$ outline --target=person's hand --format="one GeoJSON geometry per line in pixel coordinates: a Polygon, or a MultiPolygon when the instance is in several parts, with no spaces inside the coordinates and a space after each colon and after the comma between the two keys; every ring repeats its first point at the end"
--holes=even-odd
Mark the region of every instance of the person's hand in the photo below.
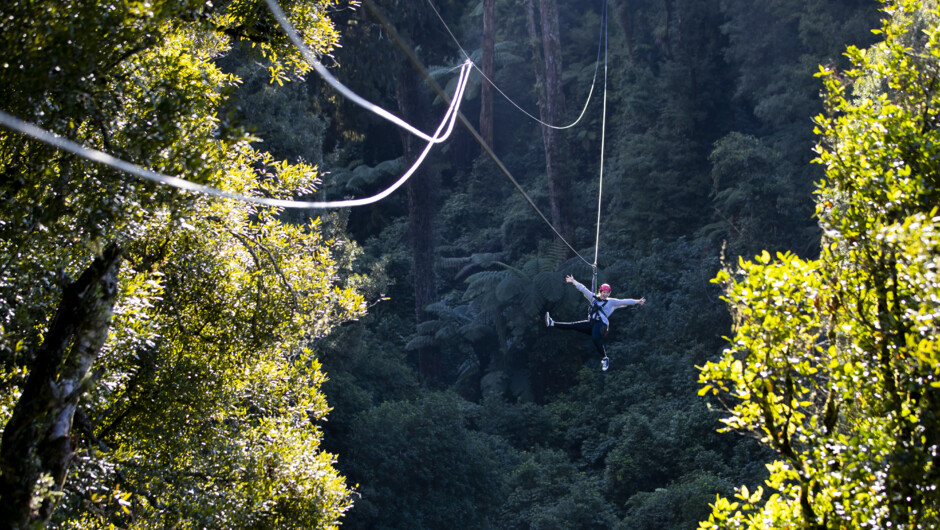
{"type": "Polygon", "coordinates": [[[567,275],[565,279],[567,283],[574,283],[575,281],[575,280],[572,275],[567,275]]]}
{"type": "Polygon", "coordinates": [[[638,305],[642,305],[645,304],[646,300],[645,297],[638,300],[638,305]]]}

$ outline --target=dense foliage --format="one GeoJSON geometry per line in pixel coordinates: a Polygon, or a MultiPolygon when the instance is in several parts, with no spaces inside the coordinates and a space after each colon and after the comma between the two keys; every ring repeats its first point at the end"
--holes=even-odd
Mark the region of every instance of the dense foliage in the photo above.
{"type": "Polygon", "coordinates": [[[706,527],[778,528],[789,525],[811,528],[932,528],[940,524],[940,496],[937,492],[938,400],[937,315],[940,287],[937,276],[938,261],[937,122],[937,65],[940,58],[940,13],[936,2],[897,1],[887,5],[888,17],[879,32],[884,41],[865,50],[849,47],[852,68],[840,74],[831,68],[821,68],[826,90],[827,113],[816,119],[821,138],[818,161],[826,168],[826,179],[819,184],[817,210],[826,242],[819,260],[802,260],[790,254],[765,255],[720,273],[735,319],[735,335],[720,361],[707,364],[702,373],[703,389],[725,397],[730,413],[723,421],[730,428],[754,432],[777,453],[778,460],[770,465],[769,497],[742,487],[735,502],[720,498],[706,527]]]}
{"type": "MultiPolygon", "coordinates": [[[[442,198],[435,226],[438,297],[420,323],[414,320],[409,224],[404,196],[350,216],[350,227],[365,250],[357,265],[363,273],[380,266],[389,280],[386,297],[365,319],[316,344],[331,380],[323,385],[333,406],[324,441],[361,495],[343,524],[356,528],[432,528],[459,513],[462,527],[513,528],[695,528],[708,517],[717,492],[728,498],[741,483],[755,491],[767,476],[773,453],[750,438],[718,434],[720,414],[696,394],[697,368],[718,356],[733,325],[719,287],[708,282],[720,269],[721,258],[789,250],[812,260],[819,251],[820,230],[813,216],[813,182],[823,177],[822,166],[812,165],[813,117],[823,111],[817,66],[844,67],[846,44],[868,45],[881,14],[875,1],[807,1],[611,2],[605,182],[600,255],[600,280],[613,284],[615,297],[647,297],[647,305],[616,312],[608,346],[613,368],[601,373],[590,343],[578,336],[545,329],[540,318],[546,309],[563,321],[584,318],[584,299],[563,282],[565,273],[589,283],[591,271],[583,262],[560,251],[547,228],[465,133],[452,139],[433,160],[442,198]],[[418,348],[438,348],[442,364],[441,382],[431,383],[418,372],[418,348]],[[456,447],[473,470],[460,484],[450,480],[457,463],[446,457],[456,447]],[[429,409],[432,404],[450,403],[459,394],[461,406],[429,409]],[[433,495],[426,491],[428,477],[437,485],[433,495]],[[465,500],[474,499],[475,511],[466,512],[465,500]],[[442,438],[437,422],[451,430],[442,438]]],[[[373,122],[355,123],[342,103],[327,129],[325,166],[332,170],[331,192],[362,193],[378,188],[401,151],[394,130],[373,122]]],[[[570,163],[573,244],[586,256],[593,255],[601,117],[599,85],[583,121],[562,136],[570,163]]],[[[497,96],[494,131],[496,153],[545,212],[551,211],[541,127],[497,96]]],[[[350,38],[336,54],[340,78],[392,108],[397,104],[389,70],[369,72],[370,62],[395,51],[380,22],[364,10],[337,24],[350,38]]],[[[594,72],[601,4],[558,1],[568,123],[579,114],[594,72]]],[[[497,2],[495,82],[523,108],[540,116],[525,10],[520,2],[497,2]]],[[[449,34],[419,1],[376,2],[441,82],[461,56],[449,34]]],[[[479,4],[434,3],[467,54],[480,57],[482,18],[479,4]]],[[[472,89],[462,111],[476,117],[480,103],[472,89]]]]}
{"type": "MultiPolygon", "coordinates": [[[[278,212],[186,194],[149,184],[5,130],[0,133],[0,263],[0,360],[3,438],[0,448],[0,527],[23,528],[50,521],[61,527],[334,527],[351,502],[350,491],[321,447],[318,423],[327,413],[319,364],[305,343],[361,312],[361,298],[337,279],[346,253],[335,224],[309,218],[285,225],[278,212]]],[[[276,28],[260,2],[43,2],[6,2],[0,9],[0,45],[7,52],[0,75],[3,110],[64,136],[154,170],[246,194],[285,197],[311,192],[318,174],[310,164],[280,162],[252,146],[250,137],[226,119],[222,104],[239,80],[215,64],[234,42],[247,41],[275,80],[304,73],[309,66],[276,28]]],[[[338,38],[325,14],[330,2],[286,4],[317,53],[329,52],[338,38]]]]}
{"type": "MultiPolygon", "coordinates": [[[[68,527],[209,527],[488,528],[694,529],[700,526],[931,526],[937,515],[935,484],[936,190],[933,143],[937,16],[933,2],[858,0],[609,0],[606,34],[601,0],[496,0],[493,35],[493,150],[544,213],[559,205],[556,185],[570,186],[559,209],[571,242],[582,255],[593,257],[600,160],[605,157],[598,280],[612,284],[615,298],[647,298],[647,304],[615,312],[607,341],[612,367],[604,373],[587,338],[543,326],[544,311],[563,321],[586,317],[585,299],[563,281],[566,273],[590,284],[592,269],[563,246],[464,129],[436,149],[406,187],[379,204],[311,219],[305,213],[262,210],[157,188],[0,129],[0,304],[0,419],[5,426],[0,477],[12,463],[30,468],[28,519],[68,527]],[[33,460],[18,460],[7,449],[21,428],[37,372],[73,385],[54,414],[74,414],[66,446],[75,448],[63,475],[42,467],[48,445],[33,444],[33,460]],[[598,82],[582,122],[553,136],[523,113],[573,122],[587,98],[596,72],[598,82]],[[77,318],[57,358],[53,338],[66,314],[77,318]],[[607,63],[598,65],[598,36],[607,34],[607,63]],[[561,66],[560,87],[543,68],[556,59],[561,66]],[[606,101],[605,153],[600,152],[603,97],[606,101]],[[721,426],[755,436],[719,434],[721,426]]],[[[162,172],[248,194],[336,199],[379,191],[408,165],[417,145],[407,134],[344,99],[312,74],[258,1],[67,4],[49,0],[0,6],[0,43],[21,53],[0,69],[1,108],[70,138],[162,172]]],[[[484,3],[441,0],[420,0],[282,3],[335,75],[356,92],[428,130],[445,107],[398,48],[413,50],[438,84],[451,88],[464,51],[482,63],[484,3]]],[[[472,122],[481,114],[483,81],[475,74],[461,110],[472,122]]]]}

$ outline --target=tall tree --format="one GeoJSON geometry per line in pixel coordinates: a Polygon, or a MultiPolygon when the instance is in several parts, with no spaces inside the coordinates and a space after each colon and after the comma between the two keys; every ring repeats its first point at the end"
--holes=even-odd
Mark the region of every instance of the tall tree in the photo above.
{"type": "Polygon", "coordinates": [[[636,44],[633,57],[618,71],[624,87],[619,92],[619,104],[612,107],[608,123],[617,133],[611,134],[610,170],[606,181],[611,208],[621,213],[604,224],[608,231],[632,245],[660,238],[668,239],[695,232],[712,212],[707,201],[711,180],[708,173],[708,153],[729,125],[730,75],[723,58],[724,38],[720,30],[723,18],[718,11],[718,0],[671,0],[639,4],[631,20],[636,44]]]}
{"type": "Polygon", "coordinates": [[[853,67],[843,72],[822,66],[827,114],[815,119],[822,138],[816,150],[827,177],[818,186],[816,210],[824,235],[822,257],[806,261],[789,254],[763,255],[720,273],[735,322],[735,338],[719,360],[706,364],[700,375],[704,391],[722,396],[728,407],[727,427],[755,433],[779,455],[766,485],[776,492],[765,499],[762,491],[739,490],[736,502],[719,498],[704,528],[835,528],[932,528],[940,524],[940,494],[937,490],[940,436],[940,392],[935,382],[940,373],[938,338],[940,220],[937,216],[940,137],[938,123],[940,40],[940,14],[936,1],[896,0],[884,3],[888,16],[879,33],[885,40],[867,49],[847,48],[853,67]]]}
{"type": "MultiPolygon", "coordinates": [[[[569,215],[570,178],[566,170],[567,154],[562,144],[558,130],[547,125],[559,125],[564,118],[565,112],[565,98],[562,83],[562,63],[561,44],[557,5],[555,0],[539,0],[538,19],[535,11],[534,0],[525,0],[525,5],[527,29],[529,36],[536,76],[536,88],[539,103],[542,135],[545,152],[545,173],[548,184],[552,223],[559,232],[569,240],[571,235],[569,215]]],[[[562,261],[567,251],[558,255],[562,261]]]]}
{"type": "Polygon", "coordinates": [[[632,0],[611,0],[610,5],[615,17],[615,19],[624,35],[624,43],[627,55],[632,56],[634,49],[634,39],[632,26],[633,4],[632,0]]]}
{"type": "Polygon", "coordinates": [[[11,528],[26,528],[35,522],[49,520],[56,505],[54,496],[42,493],[43,489],[56,491],[62,488],[73,457],[71,426],[79,400],[94,378],[89,371],[107,338],[114,301],[117,294],[117,276],[121,261],[121,251],[113,244],[87,267],[80,277],[64,288],[61,301],[32,363],[26,383],[11,417],[4,428],[0,456],[3,471],[0,475],[0,520],[11,528]]]}
{"type": "Polygon", "coordinates": [[[495,0],[483,0],[482,74],[487,78],[482,81],[481,92],[480,135],[487,144],[492,146],[494,137],[493,102],[493,91],[488,79],[492,80],[495,76],[495,0]]]}
{"type": "MultiPolygon", "coordinates": [[[[405,186],[407,193],[408,231],[406,237],[412,253],[411,277],[413,290],[415,323],[419,326],[430,318],[425,308],[437,300],[437,277],[434,267],[440,194],[440,175],[434,166],[425,161],[414,173],[405,186]]],[[[399,111],[402,118],[424,130],[429,128],[429,105],[434,99],[429,90],[425,89],[419,73],[407,58],[403,58],[398,47],[385,47],[385,52],[392,54],[397,65],[397,75],[393,76],[393,85],[399,111]]],[[[400,45],[415,48],[411,44],[429,38],[429,14],[423,3],[415,0],[394,1],[394,19],[390,19],[386,11],[370,1],[369,8],[393,34],[400,45]]],[[[439,349],[427,344],[418,350],[419,371],[425,382],[433,386],[439,384],[441,369],[439,349]]],[[[404,131],[400,131],[402,158],[407,168],[415,161],[426,145],[424,141],[404,131]]]]}
{"type": "Polygon", "coordinates": [[[717,142],[710,157],[713,163],[715,228],[724,225],[731,252],[740,250],[749,255],[762,249],[790,248],[805,256],[818,251],[818,228],[812,218],[812,203],[804,199],[822,176],[822,167],[810,163],[814,141],[812,130],[806,126],[806,117],[820,113],[819,82],[812,77],[820,62],[841,70],[849,65],[842,52],[847,42],[863,47],[875,40],[870,28],[879,21],[877,0],[775,0],[758,3],[735,0],[722,0],[720,8],[727,18],[721,30],[727,36],[726,55],[735,73],[732,104],[735,131],[717,142]],[[746,244],[747,239],[756,240],[757,246],[746,244]],[[765,168],[755,172],[762,164],[765,168]]]}
{"type": "MultiPolygon", "coordinates": [[[[0,443],[0,527],[30,528],[51,520],[64,526],[229,527],[271,526],[280,519],[312,527],[333,527],[349,504],[349,492],[332,467],[332,457],[318,451],[319,435],[313,423],[325,415],[318,364],[302,346],[303,336],[325,334],[337,321],[359,312],[357,295],[334,284],[333,247],[314,221],[291,227],[278,221],[279,212],[196,196],[143,182],[6,130],[0,134],[0,264],[0,311],[4,316],[0,348],[3,439],[0,443]]],[[[318,176],[311,166],[276,162],[250,145],[250,138],[221,117],[220,106],[238,80],[216,68],[215,59],[229,49],[231,39],[249,39],[278,82],[309,69],[299,52],[274,27],[263,3],[234,1],[219,5],[171,0],[146,3],[96,2],[80,5],[48,0],[41,2],[6,2],[0,9],[0,43],[16,57],[0,74],[4,110],[63,136],[149,168],[240,193],[285,197],[312,191],[318,176]]],[[[325,14],[329,3],[283,4],[315,52],[326,52],[337,38],[325,14]]]]}
{"type": "MultiPolygon", "coordinates": [[[[414,289],[415,318],[418,325],[430,319],[425,307],[437,300],[437,282],[434,267],[437,211],[439,207],[440,177],[436,171],[424,163],[415,173],[406,185],[408,200],[409,231],[408,236],[412,251],[412,278],[414,289]]],[[[425,125],[427,121],[424,104],[431,98],[423,96],[419,89],[413,66],[407,61],[402,61],[396,87],[399,106],[402,115],[409,123],[425,125]]],[[[427,383],[436,384],[440,378],[440,352],[436,346],[427,345],[419,348],[419,371],[427,383]]],[[[408,166],[416,160],[424,146],[422,140],[403,130],[401,134],[404,158],[408,166]]]]}

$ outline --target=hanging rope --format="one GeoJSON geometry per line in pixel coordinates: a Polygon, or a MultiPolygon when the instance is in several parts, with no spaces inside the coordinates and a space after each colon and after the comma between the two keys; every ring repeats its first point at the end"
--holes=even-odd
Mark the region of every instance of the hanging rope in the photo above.
{"type": "Polygon", "coordinates": [[[327,209],[368,205],[382,200],[400,187],[411,177],[435,144],[446,139],[452,133],[459,111],[459,103],[462,99],[469,77],[471,63],[464,63],[461,67],[458,84],[453,98],[443,120],[426,146],[409,170],[391,186],[378,194],[365,198],[334,201],[299,201],[250,196],[226,191],[210,186],[198,184],[187,180],[159,173],[95,149],[89,148],[19,119],[0,110],[0,125],[86,159],[150,181],[184,190],[227,199],[273,207],[299,209],[327,209]]]}
{"type": "MultiPolygon", "coordinates": [[[[599,68],[601,52],[601,44],[605,41],[606,21],[601,24],[601,33],[598,38],[598,49],[594,73],[587,98],[580,114],[575,121],[567,125],[559,126],[547,123],[527,111],[518,104],[507,94],[474,63],[473,66],[488,83],[513,106],[525,115],[542,125],[557,130],[562,130],[570,128],[579,123],[585,114],[591,100],[596,83],[599,68]]],[[[472,58],[462,46],[438,10],[434,5],[432,0],[427,0],[428,4],[460,51],[466,59],[472,62],[472,58]]],[[[605,14],[604,22],[606,20],[606,0],[603,0],[603,10],[605,14]]]]}
{"type": "MultiPolygon", "coordinates": [[[[596,291],[597,285],[602,205],[605,147],[608,61],[608,0],[603,0],[601,14],[600,35],[598,41],[598,51],[594,73],[589,94],[581,113],[575,121],[569,125],[563,126],[557,126],[544,122],[522,108],[506,94],[474,64],[474,68],[478,70],[485,80],[489,83],[514,106],[524,114],[543,125],[555,129],[567,129],[580,122],[586,111],[595,87],[601,56],[602,46],[604,51],[603,63],[604,67],[601,144],[600,149],[600,164],[598,198],[594,262],[589,264],[592,268],[592,290],[596,291]]],[[[428,0],[428,4],[442,24],[445,29],[467,60],[471,60],[470,56],[462,46],[443,18],[431,0],[428,0]]],[[[579,257],[587,263],[559,233],[536,207],[536,210],[549,225],[557,236],[579,257]]],[[[511,176],[507,175],[521,192],[522,190],[511,176]]],[[[522,192],[527,199],[532,204],[531,200],[522,192]]]]}
{"type": "Polygon", "coordinates": [[[306,45],[302,38],[287,18],[276,0],[265,0],[272,14],[293,43],[302,54],[305,59],[324,80],[348,99],[381,117],[393,123],[428,142],[439,143],[444,139],[429,136],[383,108],[366,100],[338,81],[318,60],[315,53],[306,45]]]}
{"type": "Polygon", "coordinates": [[[607,26],[608,17],[607,8],[607,1],[605,0],[602,15],[602,23],[604,35],[603,39],[604,47],[604,68],[602,116],[602,123],[599,170],[599,181],[597,215],[594,264],[592,266],[594,270],[594,281],[596,284],[600,237],[603,187],[605,148],[606,118],[607,92],[608,53],[607,26]]]}
{"type": "Polygon", "coordinates": [[[423,161],[433,145],[442,142],[451,134],[456,118],[462,123],[518,191],[559,239],[580,259],[594,269],[594,283],[596,283],[600,225],[601,197],[603,171],[604,131],[606,119],[607,65],[607,5],[604,1],[602,29],[604,33],[603,43],[605,47],[604,68],[604,108],[602,122],[601,163],[601,185],[599,189],[598,216],[594,263],[589,262],[570,244],[541,211],[498,157],[458,109],[468,81],[470,68],[475,66],[469,59],[462,65],[458,83],[453,99],[449,98],[433,79],[411,50],[402,41],[396,31],[371,1],[363,0],[365,4],[380,21],[400,48],[441,98],[449,103],[448,111],[433,136],[428,136],[390,113],[360,97],[336,80],[318,61],[291,25],[275,0],[265,0],[273,14],[292,41],[319,74],[346,97],[427,141],[428,145],[408,171],[394,184],[382,192],[368,198],[336,201],[298,201],[255,197],[234,193],[156,172],[97,150],[89,148],[19,119],[0,110],[0,125],[81,157],[148,180],[180,189],[233,200],[281,208],[318,209],[360,206],[376,202],[386,197],[406,182],[423,161]]]}
{"type": "MultiPolygon", "coordinates": [[[[458,112],[458,118],[465,128],[481,146],[484,151],[527,202],[536,213],[558,238],[576,256],[588,266],[592,266],[590,261],[583,257],[564,237],[554,226],[526,192],[493,150],[480,135],[475,128],[463,114],[458,112]]],[[[382,11],[370,0],[362,0],[362,4],[367,8],[383,27],[396,45],[405,55],[416,69],[442,100],[447,101],[448,97],[438,83],[431,77],[426,68],[413,51],[401,38],[382,11]]]]}

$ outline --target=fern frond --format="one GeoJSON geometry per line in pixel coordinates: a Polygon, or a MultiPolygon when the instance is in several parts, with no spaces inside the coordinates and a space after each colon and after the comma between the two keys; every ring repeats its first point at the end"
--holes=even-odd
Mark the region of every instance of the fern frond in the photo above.
{"type": "Polygon", "coordinates": [[[446,76],[448,76],[454,71],[455,65],[430,65],[427,69],[429,76],[434,79],[438,80],[446,76]]]}
{"type": "Polygon", "coordinates": [[[457,331],[457,329],[453,324],[447,323],[439,329],[434,334],[435,340],[440,341],[444,341],[448,339],[452,338],[457,331]]]}
{"type": "MultiPolygon", "coordinates": [[[[560,240],[556,238],[554,239],[549,252],[550,252],[549,259],[553,260],[554,263],[557,263],[563,260],[569,254],[569,250],[565,244],[560,240]]],[[[584,262],[579,259],[582,264],[584,262]]]]}
{"type": "Polygon", "coordinates": [[[493,297],[493,292],[500,281],[509,274],[505,271],[483,271],[472,275],[465,280],[469,285],[463,296],[463,301],[473,300],[481,298],[493,297]]]}
{"type": "Polygon", "coordinates": [[[445,270],[452,270],[464,267],[468,264],[472,263],[470,257],[452,257],[448,258],[440,258],[438,262],[440,267],[445,270]]]}
{"type": "Polygon", "coordinates": [[[499,261],[494,261],[493,263],[504,268],[508,271],[511,272],[520,278],[525,279],[529,279],[529,276],[522,270],[499,261]]]}
{"type": "Polygon", "coordinates": [[[405,349],[410,351],[426,347],[429,347],[437,345],[435,341],[432,337],[424,335],[418,335],[412,339],[405,345],[405,349]]]}
{"type": "Polygon", "coordinates": [[[551,303],[557,303],[564,297],[565,285],[563,274],[556,272],[550,272],[544,271],[537,274],[533,280],[533,286],[544,300],[551,303]]]}
{"type": "Polygon", "coordinates": [[[480,364],[479,359],[475,356],[471,356],[473,357],[467,359],[460,364],[457,371],[457,375],[458,379],[466,377],[474,371],[479,369],[480,364]]]}
{"type": "Polygon", "coordinates": [[[464,325],[459,328],[459,333],[469,341],[473,342],[481,340],[495,333],[493,329],[481,322],[473,321],[464,325]]]}
{"type": "Polygon", "coordinates": [[[499,270],[501,271],[482,271],[474,274],[468,277],[464,282],[472,285],[482,282],[490,285],[494,285],[500,281],[507,275],[507,271],[499,270]]]}
{"type": "Polygon", "coordinates": [[[528,319],[528,317],[538,315],[544,304],[544,299],[538,289],[532,283],[532,287],[524,292],[520,301],[521,311],[518,312],[528,319]]]}
{"type": "Polygon", "coordinates": [[[524,293],[527,282],[514,275],[511,275],[504,278],[497,286],[495,292],[496,297],[500,302],[507,303],[511,302],[524,293]]]}
{"type": "Polygon", "coordinates": [[[435,333],[445,326],[447,324],[440,320],[427,320],[429,321],[422,322],[416,325],[416,332],[422,335],[431,335],[435,333]]]}
{"type": "Polygon", "coordinates": [[[374,167],[374,170],[378,172],[382,172],[388,175],[395,175],[401,172],[403,168],[403,160],[402,156],[397,158],[391,159],[381,162],[374,167]]]}
{"type": "Polygon", "coordinates": [[[447,300],[440,300],[426,305],[424,308],[426,312],[432,313],[441,317],[448,315],[452,312],[452,308],[448,304],[447,300]]]}
{"type": "Polygon", "coordinates": [[[580,258],[575,257],[569,259],[563,263],[560,269],[575,276],[580,281],[589,281],[593,274],[593,270],[589,265],[584,263],[580,258]]]}
{"type": "Polygon", "coordinates": [[[503,258],[504,253],[476,253],[472,254],[470,258],[472,262],[482,267],[490,267],[495,262],[503,258]]]}
{"type": "Polygon", "coordinates": [[[475,311],[474,312],[469,304],[465,304],[453,308],[452,316],[455,320],[463,323],[472,322],[477,315],[475,311]]]}

